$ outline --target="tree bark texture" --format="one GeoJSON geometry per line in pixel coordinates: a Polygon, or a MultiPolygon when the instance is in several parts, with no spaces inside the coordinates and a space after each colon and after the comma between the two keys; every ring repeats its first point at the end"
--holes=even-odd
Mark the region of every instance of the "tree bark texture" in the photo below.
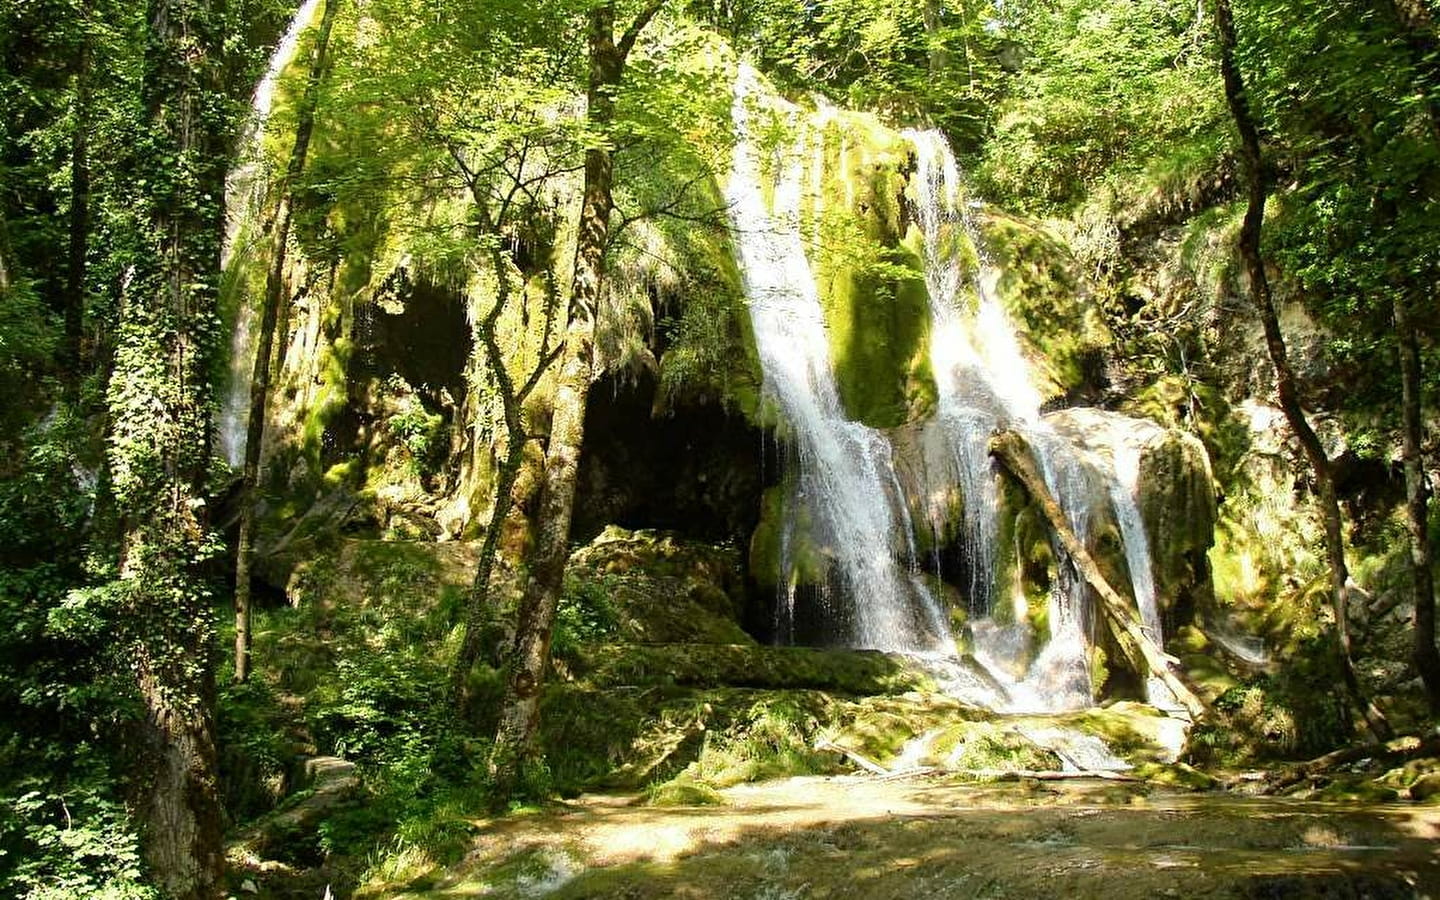
{"type": "Polygon", "coordinates": [[[1250,299],[1261,319],[1268,353],[1274,369],[1280,406],[1312,469],[1322,519],[1336,633],[1337,663],[1348,700],[1377,739],[1386,739],[1391,731],[1382,713],[1364,695],[1355,672],[1348,620],[1348,570],[1344,555],[1342,521],[1329,460],[1321,442],[1305,416],[1300,403],[1297,384],[1270,291],[1261,250],[1261,234],[1268,189],[1263,172],[1260,138],[1236,58],[1237,39],[1230,0],[1215,0],[1215,18],[1221,55],[1221,69],[1227,103],[1241,140],[1241,160],[1247,183],[1247,205],[1239,238],[1239,250],[1248,276],[1250,299]]]}
{"type": "Polygon", "coordinates": [[[1170,659],[1145,631],[1132,607],[1110,584],[1085,546],[1073,532],[1062,509],[1049,490],[1043,476],[1035,466],[1032,453],[1023,437],[1012,431],[1005,431],[991,438],[989,450],[1016,479],[1040,507],[1079,572],[1095,591],[1112,632],[1129,656],[1135,657],[1160,679],[1194,720],[1202,718],[1207,711],[1203,702],[1170,668],[1170,659]]]}
{"type": "MultiPolygon", "coordinates": [[[[605,279],[605,260],[612,209],[613,157],[608,146],[601,144],[586,151],[583,199],[568,319],[539,505],[537,540],[529,562],[529,577],[518,611],[505,694],[491,760],[495,802],[502,805],[515,792],[527,763],[533,758],[539,723],[539,701],[569,549],[569,536],[588,394],[594,375],[595,320],[605,279]]],[[[606,133],[614,117],[613,89],[621,83],[626,59],[641,31],[657,13],[665,0],[651,0],[617,42],[614,37],[615,5],[605,2],[590,11],[588,98],[587,119],[598,134],[606,133]]]]}
{"type": "Polygon", "coordinates": [[[0,298],[10,291],[13,276],[9,267],[9,260],[11,251],[8,236],[8,230],[2,209],[0,212],[0,298]]]}
{"type": "Polygon", "coordinates": [[[123,657],[132,669],[143,710],[134,733],[131,790],[145,857],[162,891],[179,900],[207,900],[220,896],[223,865],[214,732],[215,618],[201,567],[213,552],[204,494],[210,456],[212,391],[210,379],[218,338],[217,293],[228,124],[218,95],[222,17],[206,0],[150,0],[142,92],[148,133],[135,141],[150,181],[135,202],[149,211],[144,238],[148,244],[121,299],[114,368],[109,384],[108,472],[120,522],[119,589],[124,600],[118,625],[123,657]]]}
{"type": "Polygon", "coordinates": [[[1414,594],[1413,644],[1412,660],[1422,679],[1432,714],[1440,714],[1440,654],[1436,648],[1433,558],[1428,525],[1429,490],[1422,460],[1421,375],[1418,339],[1407,298],[1398,291],[1394,296],[1392,307],[1397,339],[1402,386],[1402,456],[1406,486],[1407,528],[1409,532],[1414,594]]]}
{"type": "Polygon", "coordinates": [[[295,139],[284,180],[278,188],[279,201],[271,257],[263,298],[250,389],[250,398],[242,476],[234,594],[235,635],[234,680],[239,683],[247,682],[251,667],[251,586],[257,492],[271,379],[273,348],[286,280],[285,276],[292,219],[291,191],[303,173],[314,126],[320,83],[325,71],[329,39],[340,0],[326,0],[305,92],[298,111],[295,139]]]}

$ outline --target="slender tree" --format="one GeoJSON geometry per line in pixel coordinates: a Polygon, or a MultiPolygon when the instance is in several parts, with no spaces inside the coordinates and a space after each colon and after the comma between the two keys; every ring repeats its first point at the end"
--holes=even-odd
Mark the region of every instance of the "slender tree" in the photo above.
{"type": "Polygon", "coordinates": [[[219,897],[223,864],[214,731],[215,628],[212,599],[198,568],[215,548],[207,523],[204,488],[209,452],[212,398],[209,377],[217,340],[216,302],[223,196],[225,109],[218,87],[221,18],[209,0],[151,0],[142,95],[147,118],[136,144],[147,175],[139,201],[148,209],[147,252],[138,261],[122,297],[115,363],[107,396],[111,426],[108,442],[109,469],[121,528],[118,566],[122,632],[143,708],[133,748],[135,802],[145,856],[164,891],[181,900],[219,897]]]}
{"type": "Polygon", "coordinates": [[[1402,385],[1402,457],[1406,486],[1407,529],[1409,533],[1414,593],[1414,608],[1412,661],[1421,676],[1432,713],[1440,714],[1440,655],[1435,644],[1435,604],[1432,548],[1429,537],[1428,508],[1430,493],[1422,460],[1421,373],[1418,337],[1409,302],[1403,292],[1396,290],[1392,303],[1402,385]]]}
{"type": "MultiPolygon", "coordinates": [[[[1431,712],[1440,716],[1440,654],[1436,645],[1436,620],[1432,548],[1429,538],[1429,503],[1431,492],[1425,475],[1423,455],[1422,387],[1423,383],[1418,331],[1413,314],[1416,301],[1403,286],[1391,290],[1391,306],[1402,385],[1402,458],[1406,483],[1407,529],[1409,533],[1414,599],[1412,661],[1424,684],[1431,712]]],[[[1440,65],[1440,48],[1433,15],[1421,0],[1392,0],[1391,6],[1402,28],[1411,64],[1421,78],[1420,95],[1424,97],[1431,140],[1440,146],[1440,65]]]]}
{"type": "Polygon", "coordinates": [[[81,341],[85,303],[86,262],[89,250],[91,177],[88,138],[91,126],[91,71],[92,39],[89,33],[90,2],[82,2],[79,7],[80,25],[80,45],[73,82],[70,182],[69,237],[65,295],[63,304],[64,316],[65,360],[73,380],[78,382],[81,357],[81,341]]]}
{"type": "MultiPolygon", "coordinates": [[[[555,303],[546,302],[546,320],[536,361],[521,383],[513,377],[497,332],[498,320],[511,305],[510,259],[499,239],[498,229],[488,211],[489,198],[485,194],[477,177],[469,179],[476,204],[481,211],[480,240],[488,244],[490,262],[496,285],[496,294],[492,304],[476,325],[488,371],[493,378],[501,404],[505,431],[505,449],[494,490],[491,515],[484,534],[476,572],[468,592],[462,644],[452,669],[451,692],[458,716],[468,715],[469,699],[465,681],[480,655],[496,559],[505,523],[514,505],[514,491],[524,460],[525,445],[530,436],[525,424],[524,403],[562,351],[564,344],[551,345],[551,324],[555,303]]],[[[499,214],[504,217],[506,203],[499,214]]]]}
{"type": "Polygon", "coordinates": [[[1267,348],[1275,373],[1279,400],[1284,414],[1312,469],[1322,517],[1337,643],[1337,659],[1346,695],[1376,739],[1386,739],[1390,729],[1382,713],[1364,695],[1354,668],[1348,617],[1348,571],[1345,559],[1342,523],[1329,457],[1304,414],[1295,377],[1272,298],[1261,249],[1261,235],[1268,192],[1259,135],[1236,57],[1237,39],[1230,0],[1215,0],[1214,15],[1217,29],[1222,75],[1227,104],[1241,141],[1241,162],[1247,189],[1247,203],[1239,239],[1239,249],[1248,276],[1250,300],[1261,319],[1267,348]]]}
{"type": "Polygon", "coordinates": [[[251,668],[251,572],[253,560],[257,487],[272,373],[273,350],[285,281],[293,208],[291,192],[303,173],[314,128],[321,80],[325,71],[330,37],[340,0],[326,0],[306,86],[299,108],[294,143],[284,177],[277,189],[279,201],[269,270],[261,303],[261,315],[252,375],[242,479],[234,593],[235,636],[234,681],[247,682],[251,668]]]}
{"type": "Polygon", "coordinates": [[[605,258],[613,209],[613,156],[608,135],[615,116],[615,91],[621,83],[628,57],[642,31],[660,10],[665,0],[649,0],[617,41],[615,34],[615,3],[602,1],[589,12],[587,119],[592,131],[591,146],[586,150],[583,198],[569,308],[538,513],[536,545],[529,559],[529,576],[517,615],[515,636],[507,666],[506,690],[490,764],[496,804],[503,804],[514,793],[524,768],[533,755],[539,720],[539,701],[569,549],[570,529],[588,394],[595,373],[595,324],[606,276],[605,258]]]}

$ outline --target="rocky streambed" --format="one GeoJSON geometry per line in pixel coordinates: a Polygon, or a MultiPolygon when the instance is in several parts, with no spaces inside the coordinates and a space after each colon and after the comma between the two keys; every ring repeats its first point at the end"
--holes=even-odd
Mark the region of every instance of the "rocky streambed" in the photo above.
{"type": "Polygon", "coordinates": [[[590,795],[528,815],[476,821],[473,845],[459,865],[427,872],[405,884],[371,883],[356,895],[370,898],[537,897],[574,898],[906,898],[1245,897],[1412,898],[1440,894],[1440,807],[1396,804],[1346,805],[1211,793],[1183,793],[1136,783],[1019,780],[976,785],[941,778],[795,777],[724,789],[713,806],[654,806],[641,795],[590,795]]]}

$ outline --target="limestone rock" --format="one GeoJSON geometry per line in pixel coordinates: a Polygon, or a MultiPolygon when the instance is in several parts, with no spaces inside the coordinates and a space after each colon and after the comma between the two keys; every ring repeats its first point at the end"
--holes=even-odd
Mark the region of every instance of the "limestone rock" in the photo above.
{"type": "Polygon", "coordinates": [[[1088,451],[1119,466],[1134,465],[1137,470],[1128,474],[1133,478],[1149,542],[1157,599],[1166,630],[1169,634],[1193,621],[1197,610],[1208,608],[1213,602],[1213,589],[1207,553],[1214,541],[1216,505],[1210,462],[1203,444],[1188,432],[1164,428],[1154,422],[1096,409],[1074,408],[1048,414],[1046,421],[1088,451]]]}

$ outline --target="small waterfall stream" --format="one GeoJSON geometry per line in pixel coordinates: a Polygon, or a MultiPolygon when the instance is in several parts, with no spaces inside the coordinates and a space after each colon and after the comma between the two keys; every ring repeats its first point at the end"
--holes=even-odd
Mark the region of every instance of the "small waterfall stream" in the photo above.
{"type": "Polygon", "coordinates": [[[1030,664],[1023,597],[997,597],[996,570],[1001,517],[995,467],[987,452],[990,435],[998,428],[1022,431],[1035,453],[1050,489],[1062,505],[1078,537],[1085,541],[1096,493],[1090,470],[1075,450],[1040,419],[1040,397],[1010,320],[996,294],[998,274],[964,205],[959,167],[941,134],[911,130],[904,134],[916,148],[918,169],[914,182],[914,213],[924,232],[926,275],[932,320],[932,363],[940,403],[936,424],[953,460],[952,476],[962,490],[966,546],[970,561],[970,609],[974,656],[1004,685],[1013,709],[1031,711],[1078,708],[1091,702],[1082,620],[1085,587],[1067,565],[1062,565],[1048,601],[1049,639],[1030,664]],[[966,279],[964,248],[972,247],[978,264],[966,279]],[[967,282],[973,289],[976,308],[967,316],[963,304],[967,282]],[[996,617],[996,602],[1010,601],[1009,615],[996,617]]]}
{"type": "MultiPolygon", "coordinates": [[[[745,67],[738,80],[732,110],[737,135],[732,172],[726,193],[767,393],[793,429],[792,436],[799,458],[787,527],[807,519],[809,540],[831,555],[841,580],[836,589],[852,601],[834,613],[849,620],[846,642],[857,647],[899,651],[952,650],[948,626],[936,600],[911,576],[915,568],[910,523],[885,435],[845,417],[834,377],[821,305],[801,233],[806,131],[795,146],[779,148],[772,210],[765,203],[761,174],[762,160],[752,128],[750,102],[758,82],[753,70],[745,67]]],[[[789,572],[797,562],[789,557],[795,541],[782,539],[782,570],[789,572]]]]}
{"type": "MultiPolygon", "coordinates": [[[[263,144],[280,76],[297,54],[301,35],[314,18],[322,0],[305,0],[272,53],[266,70],[252,96],[251,109],[239,147],[236,163],[226,177],[226,223],[221,265],[228,271],[237,255],[248,252],[250,244],[261,239],[257,227],[270,179],[264,163],[263,144]]],[[[254,359],[253,337],[257,322],[255,306],[243,294],[238,297],[232,329],[229,376],[217,419],[219,451],[228,464],[237,470],[243,462],[254,359]]]]}

